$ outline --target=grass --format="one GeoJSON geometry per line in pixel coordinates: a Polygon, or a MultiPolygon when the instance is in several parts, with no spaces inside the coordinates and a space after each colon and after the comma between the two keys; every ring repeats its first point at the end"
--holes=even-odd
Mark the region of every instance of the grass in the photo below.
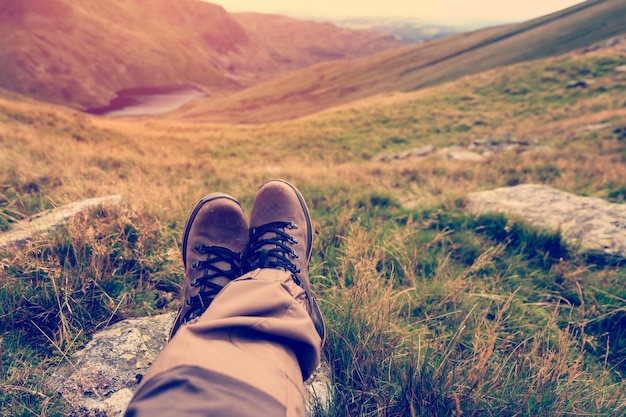
{"type": "Polygon", "coordinates": [[[220,190],[238,197],[248,210],[258,186],[269,178],[282,177],[296,184],[308,200],[317,227],[311,273],[328,326],[328,342],[323,352],[332,366],[336,396],[328,412],[319,411],[319,416],[518,415],[623,415],[626,411],[625,273],[620,263],[581,255],[555,235],[496,215],[472,216],[463,207],[467,192],[526,182],[545,183],[571,192],[622,201],[626,146],[621,130],[626,122],[623,95],[626,80],[611,69],[626,62],[623,51],[611,50],[534,62],[481,74],[424,91],[378,97],[305,119],[255,126],[235,126],[153,119],[105,120],[25,101],[0,100],[0,229],[52,206],[89,197],[121,193],[126,203],[118,209],[97,209],[80,216],[52,235],[37,238],[24,248],[6,250],[0,259],[0,316],[1,352],[0,415],[67,415],[68,404],[44,384],[45,377],[89,339],[91,333],[123,318],[171,311],[178,306],[183,275],[179,252],[183,226],[189,209],[204,193],[220,190]],[[384,163],[375,156],[430,144],[440,147],[465,144],[490,135],[533,140],[545,150],[532,153],[504,152],[481,164],[448,161],[435,156],[384,163]],[[566,89],[568,81],[593,75],[595,83],[586,89],[566,89]],[[610,122],[611,128],[581,132],[581,126],[610,122]]]}
{"type": "MultiPolygon", "coordinates": [[[[333,367],[338,393],[331,415],[560,415],[588,412],[592,415],[619,415],[624,409],[621,379],[613,376],[624,374],[624,364],[605,358],[606,352],[591,352],[590,341],[595,338],[596,346],[609,339],[623,344],[623,334],[582,331],[587,323],[595,320],[591,311],[609,306],[594,302],[600,293],[587,278],[596,274],[581,275],[582,261],[573,254],[567,254],[558,237],[518,224],[507,232],[504,218],[489,216],[477,218],[443,207],[434,211],[405,211],[396,208],[388,219],[376,216],[353,220],[333,253],[337,255],[334,267],[325,267],[331,262],[325,257],[320,275],[333,282],[322,293],[326,314],[331,324],[327,355],[333,367]],[[600,381],[608,390],[601,397],[593,386],[600,381]],[[580,294],[589,304],[585,306],[575,297],[580,294]],[[566,281],[576,275],[576,284],[566,281]]],[[[608,316],[619,317],[619,311],[609,307],[608,316]]],[[[623,291],[615,281],[612,291],[623,291]]],[[[612,270],[623,277],[624,271],[612,270]]]]}

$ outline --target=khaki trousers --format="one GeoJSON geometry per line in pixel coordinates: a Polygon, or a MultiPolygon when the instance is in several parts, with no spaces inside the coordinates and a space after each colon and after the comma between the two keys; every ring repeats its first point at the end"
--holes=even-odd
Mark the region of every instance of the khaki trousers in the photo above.
{"type": "Polygon", "coordinates": [[[203,315],[181,327],[159,355],[139,385],[127,409],[126,416],[284,416],[305,416],[303,381],[309,377],[319,363],[321,341],[305,308],[306,296],[302,288],[295,283],[288,272],[274,269],[257,269],[231,282],[216,297],[203,315]]]}

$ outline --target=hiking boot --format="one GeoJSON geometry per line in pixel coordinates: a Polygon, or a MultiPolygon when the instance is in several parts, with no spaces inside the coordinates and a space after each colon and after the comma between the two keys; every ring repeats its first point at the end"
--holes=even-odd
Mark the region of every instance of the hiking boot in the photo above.
{"type": "Polygon", "coordinates": [[[308,267],[312,252],[312,240],[313,234],[311,218],[303,196],[292,184],[279,180],[272,180],[263,185],[257,193],[252,207],[250,219],[250,229],[248,249],[245,255],[245,270],[249,271],[259,268],[269,268],[278,269],[290,272],[295,283],[304,289],[306,298],[305,307],[310,316],[323,344],[325,339],[325,329],[322,315],[311,289],[309,278],[308,267]]]}
{"type": "Polygon", "coordinates": [[[179,311],[170,334],[170,340],[182,325],[202,315],[216,296],[226,284],[242,275],[242,255],[248,243],[248,227],[245,215],[238,201],[232,197],[221,193],[213,193],[205,196],[196,204],[187,221],[182,243],[182,257],[185,270],[184,293],[185,303],[179,311]]]}

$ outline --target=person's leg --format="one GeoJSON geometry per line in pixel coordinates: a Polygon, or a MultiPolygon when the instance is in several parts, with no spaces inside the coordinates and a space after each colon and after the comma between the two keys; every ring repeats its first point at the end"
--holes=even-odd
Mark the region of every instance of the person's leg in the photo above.
{"type": "MultiPolygon", "coordinates": [[[[300,194],[292,185],[274,180],[261,188],[254,203],[251,215],[250,241],[242,269],[254,269],[230,283],[221,292],[216,286],[196,288],[199,281],[207,280],[197,276],[196,267],[205,267],[207,261],[192,260],[196,246],[204,249],[222,246],[233,252],[242,247],[229,242],[240,240],[240,225],[229,231],[219,230],[227,224],[217,219],[226,217],[241,218],[240,209],[229,202],[228,197],[202,201],[192,213],[185,232],[183,258],[186,268],[186,294],[192,296],[177,318],[170,341],[143,379],[128,408],[127,415],[235,415],[240,416],[277,415],[304,416],[303,382],[318,365],[324,329],[322,318],[310,288],[307,267],[311,255],[312,229],[308,211],[300,194]],[[202,314],[201,306],[210,303],[210,307],[202,314]],[[221,240],[229,234],[228,242],[221,240]],[[201,225],[202,233],[195,231],[201,225]]],[[[225,271],[237,269],[236,261],[230,267],[221,259],[212,263],[225,271]]],[[[221,280],[213,275],[211,282],[221,280]]]]}

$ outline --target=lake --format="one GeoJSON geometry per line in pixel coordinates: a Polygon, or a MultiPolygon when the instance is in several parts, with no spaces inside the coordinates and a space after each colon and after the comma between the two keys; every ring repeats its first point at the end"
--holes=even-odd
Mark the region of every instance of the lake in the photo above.
{"type": "Polygon", "coordinates": [[[91,114],[111,117],[132,116],[153,115],[166,113],[172,111],[197,98],[205,97],[206,93],[196,88],[189,86],[172,86],[168,87],[152,87],[128,89],[119,91],[117,97],[112,100],[107,106],[87,109],[86,112],[91,114]]]}

